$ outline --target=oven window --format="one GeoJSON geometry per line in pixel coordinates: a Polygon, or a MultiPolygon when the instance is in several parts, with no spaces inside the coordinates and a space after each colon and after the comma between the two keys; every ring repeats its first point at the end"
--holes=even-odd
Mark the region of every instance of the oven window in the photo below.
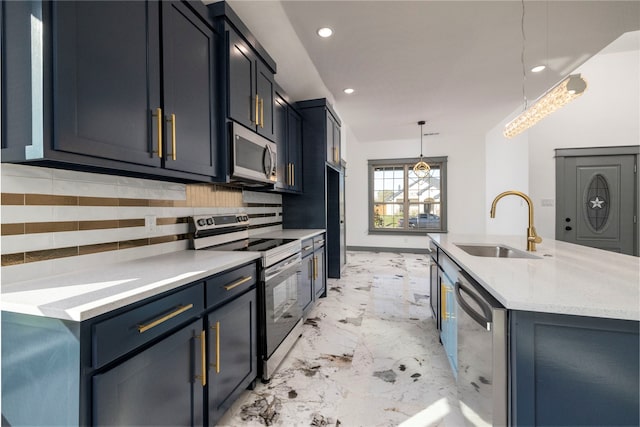
{"type": "Polygon", "coordinates": [[[297,306],[297,275],[292,275],[283,282],[274,287],[273,292],[273,318],[275,322],[283,318],[286,319],[293,317],[290,312],[292,307],[297,306]]]}

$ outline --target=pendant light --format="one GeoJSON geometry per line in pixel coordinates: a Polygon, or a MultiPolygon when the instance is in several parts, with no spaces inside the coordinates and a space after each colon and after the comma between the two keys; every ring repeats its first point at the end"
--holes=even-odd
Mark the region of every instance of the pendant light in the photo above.
{"type": "Polygon", "coordinates": [[[426,123],[423,119],[417,123],[420,125],[420,160],[414,165],[413,170],[415,174],[418,178],[424,178],[428,176],[430,172],[430,166],[423,160],[422,147],[423,130],[422,126],[426,123]]]}

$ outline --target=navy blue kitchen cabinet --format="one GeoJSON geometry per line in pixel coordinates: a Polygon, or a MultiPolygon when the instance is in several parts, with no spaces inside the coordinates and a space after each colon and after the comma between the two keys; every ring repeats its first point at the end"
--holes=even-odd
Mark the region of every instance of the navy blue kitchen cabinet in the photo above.
{"type": "Polygon", "coordinates": [[[200,334],[203,333],[201,321],[197,320],[180,329],[157,344],[132,357],[123,363],[93,377],[93,425],[153,425],[196,426],[203,425],[203,394],[197,371],[202,365],[200,361],[203,356],[200,351],[200,334]]]}
{"type": "Polygon", "coordinates": [[[77,322],[2,311],[2,425],[213,425],[243,390],[253,384],[257,375],[257,329],[256,298],[257,264],[253,262],[208,278],[121,308],[82,322],[77,322]]]}
{"type": "Polygon", "coordinates": [[[337,169],[326,161],[327,155],[327,135],[334,132],[333,125],[328,129],[327,114],[330,114],[337,125],[341,124],[337,115],[325,98],[295,103],[302,117],[302,154],[304,191],[300,194],[283,194],[283,228],[317,228],[326,230],[326,269],[328,277],[339,278],[344,262],[344,173],[344,168],[337,169]]]}
{"type": "Polygon", "coordinates": [[[275,138],[274,118],[275,100],[275,84],[274,75],[277,71],[275,62],[261,46],[227,3],[223,1],[209,5],[211,15],[217,19],[219,32],[225,35],[225,48],[222,60],[224,65],[224,80],[226,84],[226,117],[246,127],[271,140],[275,138]]]}
{"type": "MultiPolygon", "coordinates": [[[[41,18],[35,40],[31,35],[33,23],[30,17],[22,16],[7,29],[7,40],[14,39],[18,47],[3,47],[3,62],[10,71],[3,86],[3,115],[16,115],[18,109],[30,109],[20,122],[9,123],[3,135],[3,161],[39,163],[57,167],[104,170],[122,174],[189,181],[219,181],[226,171],[226,148],[218,144],[220,131],[216,119],[218,91],[215,59],[217,38],[212,21],[206,20],[207,10],[200,2],[148,2],[104,1],[100,2],[28,2],[41,18]],[[20,87],[29,87],[31,94],[15,106],[8,99],[20,87]],[[32,40],[40,41],[42,48],[31,49],[32,40]],[[25,135],[25,120],[32,131],[25,135]]],[[[10,12],[6,16],[16,15],[21,2],[3,2],[3,8],[10,12]]]]}
{"type": "Polygon", "coordinates": [[[314,267],[315,263],[313,237],[302,241],[301,244],[301,250],[302,264],[298,282],[298,301],[303,313],[303,317],[306,317],[307,313],[312,309],[315,294],[314,289],[314,267]]]}
{"type": "Polygon", "coordinates": [[[280,191],[295,192],[301,192],[303,188],[302,183],[302,119],[300,115],[288,101],[287,97],[281,89],[276,86],[275,99],[274,121],[275,135],[275,139],[278,149],[278,166],[277,168],[278,180],[276,184],[276,189],[280,191]]]}
{"type": "Polygon", "coordinates": [[[325,237],[324,234],[314,237],[313,267],[313,280],[314,300],[326,294],[326,273],[325,250],[325,237]]]}
{"type": "Polygon", "coordinates": [[[334,167],[339,169],[341,166],[341,139],[340,120],[330,111],[326,111],[326,140],[327,158],[326,156],[327,163],[334,167]]]}
{"type": "Polygon", "coordinates": [[[511,425],[528,426],[635,426],[640,425],[640,355],[639,322],[632,321],[518,311],[509,311],[511,350],[511,425]]]}
{"type": "Polygon", "coordinates": [[[208,349],[209,362],[208,367],[209,376],[208,381],[208,415],[209,425],[214,425],[244,390],[248,387],[252,388],[257,374],[257,320],[256,293],[254,289],[207,315],[208,349]]]}

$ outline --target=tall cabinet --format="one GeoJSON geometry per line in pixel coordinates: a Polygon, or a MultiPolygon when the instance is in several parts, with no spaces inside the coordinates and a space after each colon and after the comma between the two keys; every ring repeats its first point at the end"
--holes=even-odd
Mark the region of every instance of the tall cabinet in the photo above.
{"type": "Polygon", "coordinates": [[[339,278],[345,262],[344,251],[344,166],[339,153],[340,130],[341,120],[325,98],[299,102],[295,105],[303,118],[302,161],[304,165],[303,174],[303,194],[283,194],[283,228],[319,228],[326,229],[326,252],[327,274],[329,278],[339,278]]]}

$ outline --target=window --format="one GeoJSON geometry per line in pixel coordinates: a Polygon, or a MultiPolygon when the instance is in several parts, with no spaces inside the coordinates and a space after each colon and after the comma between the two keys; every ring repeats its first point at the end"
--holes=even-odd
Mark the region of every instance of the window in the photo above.
{"type": "Polygon", "coordinates": [[[395,233],[400,234],[434,232],[446,232],[446,157],[425,159],[431,167],[429,175],[424,178],[419,178],[413,171],[413,167],[420,159],[414,159],[369,160],[369,233],[395,233]]]}

